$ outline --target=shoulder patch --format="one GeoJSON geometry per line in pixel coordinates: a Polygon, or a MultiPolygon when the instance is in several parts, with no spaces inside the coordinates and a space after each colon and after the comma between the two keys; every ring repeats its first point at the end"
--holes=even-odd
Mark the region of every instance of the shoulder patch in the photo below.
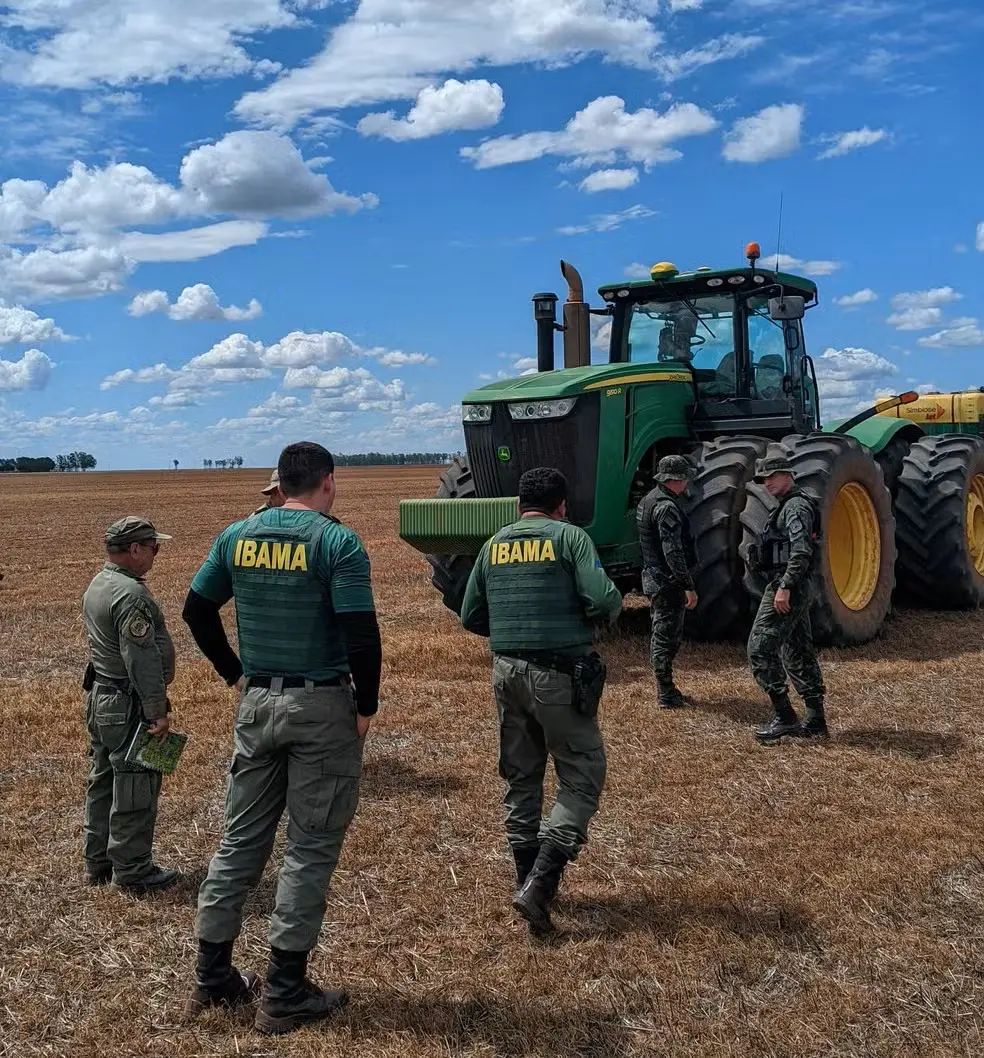
{"type": "Polygon", "coordinates": [[[123,628],[124,635],[134,643],[141,645],[149,641],[153,634],[153,627],[151,623],[141,611],[134,611],[127,619],[123,628]]]}

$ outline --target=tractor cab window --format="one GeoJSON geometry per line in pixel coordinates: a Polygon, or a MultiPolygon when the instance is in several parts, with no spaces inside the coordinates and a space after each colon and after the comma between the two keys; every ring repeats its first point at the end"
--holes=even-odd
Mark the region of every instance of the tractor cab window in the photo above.
{"type": "Polygon", "coordinates": [[[783,379],[787,372],[787,362],[783,326],[769,317],[766,303],[759,305],[756,300],[749,305],[748,334],[749,359],[751,364],[751,395],[753,399],[770,400],[782,400],[784,395],[782,387],[783,379]]]}
{"type": "Polygon", "coordinates": [[[626,340],[628,344],[626,361],[683,365],[692,370],[701,395],[721,399],[735,396],[737,391],[735,351],[735,306],[733,296],[723,294],[676,301],[644,302],[633,304],[626,340]]]}

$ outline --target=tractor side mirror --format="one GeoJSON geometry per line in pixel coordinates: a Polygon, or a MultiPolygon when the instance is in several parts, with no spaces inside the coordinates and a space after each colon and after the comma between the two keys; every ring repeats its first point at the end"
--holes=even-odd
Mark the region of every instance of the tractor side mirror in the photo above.
{"type": "Polygon", "coordinates": [[[769,310],[770,318],[774,320],[792,320],[803,319],[805,315],[805,298],[801,296],[791,295],[769,299],[769,310]]]}

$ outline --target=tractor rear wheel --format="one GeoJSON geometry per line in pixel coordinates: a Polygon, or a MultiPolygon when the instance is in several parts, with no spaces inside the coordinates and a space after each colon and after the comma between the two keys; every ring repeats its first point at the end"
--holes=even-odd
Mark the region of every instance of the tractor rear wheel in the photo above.
{"type": "MultiPolygon", "coordinates": [[[[475,560],[473,555],[442,555],[425,555],[433,570],[431,581],[441,594],[445,605],[455,614],[460,615],[466,586],[475,560]]],[[[458,499],[475,497],[475,487],[467,459],[457,457],[441,476],[435,499],[458,499]]]]}
{"type": "MultiPolygon", "coordinates": [[[[787,455],[793,465],[797,485],[818,499],[823,535],[822,558],[814,577],[815,601],[810,613],[816,645],[849,646],[863,644],[876,636],[891,608],[896,555],[895,524],[890,493],[885,484],[883,472],[867,449],[850,436],[818,433],[785,437],[774,453],[787,455]]],[[[758,538],[777,502],[760,485],[752,483],[742,519],[744,531],[741,553],[745,558],[748,545],[758,538]]],[[[746,573],[745,585],[757,600],[765,586],[755,574],[746,573]]]]}
{"type": "Polygon", "coordinates": [[[912,445],[901,469],[896,503],[899,594],[905,601],[929,607],[960,609],[980,606],[984,601],[984,440],[970,435],[925,436],[912,445]]]}
{"type": "Polygon", "coordinates": [[[743,584],[743,566],[738,551],[741,538],[740,514],[746,503],[746,486],[753,478],[756,459],[764,454],[767,444],[763,438],[738,436],[719,439],[703,444],[700,450],[697,476],[691,486],[688,501],[689,520],[697,553],[697,568],[694,576],[698,599],[697,607],[686,614],[685,631],[690,638],[710,641],[733,638],[748,630],[751,613],[748,596],[743,584]]]}

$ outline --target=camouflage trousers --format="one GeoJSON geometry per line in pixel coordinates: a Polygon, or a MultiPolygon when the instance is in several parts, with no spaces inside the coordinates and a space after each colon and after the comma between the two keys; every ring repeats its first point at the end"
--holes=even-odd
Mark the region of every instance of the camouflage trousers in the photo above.
{"type": "Polygon", "coordinates": [[[812,594],[809,587],[791,590],[791,611],[787,614],[780,614],[773,608],[778,581],[774,580],[765,588],[749,637],[747,651],[752,674],[760,688],[772,698],[788,692],[787,676],[802,699],[823,698],[825,688],[816,651],[813,644],[810,617],[812,594]]]}
{"type": "Polygon", "coordinates": [[[492,679],[499,721],[500,746],[498,768],[507,785],[503,802],[506,807],[505,833],[509,844],[515,851],[547,842],[574,860],[587,840],[589,823],[598,809],[607,769],[605,748],[596,717],[585,716],[574,707],[572,676],[518,659],[498,656],[494,657],[492,679]],[[548,817],[543,819],[544,779],[548,759],[552,757],[558,781],[557,797],[548,817]]]}
{"type": "Polygon", "coordinates": [[[238,705],[234,734],[235,753],[228,773],[223,837],[199,892],[197,937],[217,944],[236,939],[241,930],[244,904],[250,889],[258,883],[272,851],[278,826],[286,807],[288,816],[285,847],[269,929],[269,945],[288,951],[309,952],[317,943],[326,908],[326,894],[348,829],[358,806],[363,744],[358,735],[356,701],[350,686],[286,688],[246,686],[238,705]]]}
{"type": "Polygon", "coordinates": [[[673,662],[682,644],[686,607],[685,589],[675,585],[660,586],[650,595],[651,629],[650,659],[653,673],[659,683],[671,683],[673,662]]]}
{"type": "Polygon", "coordinates": [[[88,874],[97,875],[112,867],[115,882],[127,884],[138,881],[153,868],[152,851],[162,779],[161,774],[127,762],[124,756],[143,718],[139,703],[131,693],[106,684],[96,683],[86,694],[86,724],[90,739],[90,771],[86,790],[83,832],[83,850],[88,874]]]}

